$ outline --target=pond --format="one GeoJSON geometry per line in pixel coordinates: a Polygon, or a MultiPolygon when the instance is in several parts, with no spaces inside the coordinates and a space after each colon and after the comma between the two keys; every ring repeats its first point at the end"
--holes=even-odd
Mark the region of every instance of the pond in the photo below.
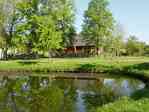
{"type": "Polygon", "coordinates": [[[0,76],[0,112],[91,112],[98,107],[111,102],[123,96],[128,96],[132,95],[135,91],[145,88],[145,84],[139,80],[133,79],[126,77],[114,77],[103,75],[98,74],[94,75],[90,75],[92,78],[89,77],[89,74],[85,75],[86,74],[80,75],[82,74],[69,74],[65,75],[68,77],[60,76],[62,77],[51,77],[54,75],[48,74],[50,75],[26,76],[16,76],[12,75],[6,76],[0,76]],[[71,77],[75,75],[76,78],[71,77]],[[78,78],[77,78],[77,76],[82,76],[78,78]],[[82,77],[84,76],[85,78],[82,77]]]}

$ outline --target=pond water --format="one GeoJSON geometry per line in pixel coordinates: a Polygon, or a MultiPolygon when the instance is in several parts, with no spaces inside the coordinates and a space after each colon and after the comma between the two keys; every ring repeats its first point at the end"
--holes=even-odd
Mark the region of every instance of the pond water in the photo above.
{"type": "MultiPolygon", "coordinates": [[[[136,91],[144,88],[145,84],[142,82],[138,80],[124,77],[112,77],[96,76],[96,79],[82,78],[79,79],[75,78],[76,79],[70,78],[55,78],[57,79],[51,78],[49,74],[48,76],[0,76],[0,112],[91,112],[98,107],[113,101],[123,96],[129,96],[135,92],[136,91]]],[[[66,75],[69,76],[69,74],[66,75]]]]}

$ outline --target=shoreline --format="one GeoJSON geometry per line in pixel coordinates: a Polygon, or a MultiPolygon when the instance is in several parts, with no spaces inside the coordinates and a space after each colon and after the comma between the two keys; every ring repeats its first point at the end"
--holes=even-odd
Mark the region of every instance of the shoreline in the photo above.
{"type": "MultiPolygon", "coordinates": [[[[85,70],[85,72],[81,71],[64,71],[56,70],[58,71],[53,71],[47,70],[49,71],[34,70],[36,71],[29,70],[25,70],[21,69],[23,70],[19,69],[21,70],[0,70],[0,76],[31,76],[32,74],[36,74],[36,76],[40,76],[41,74],[45,75],[56,74],[54,73],[63,74],[77,74],[77,77],[76,75],[72,76],[70,76],[73,79],[77,79],[75,78],[79,79],[78,77],[82,76],[80,74],[85,74],[84,77],[81,78],[84,79],[82,78],[89,79],[89,78],[93,79],[96,79],[96,77],[100,77],[99,73],[100,75],[101,73],[103,77],[106,73],[106,76],[108,73],[108,76],[119,76],[133,78],[140,80],[147,84],[149,83],[149,77],[148,77],[142,73],[138,73],[127,71],[121,70],[123,71],[118,70],[108,71],[96,72],[90,71],[86,72],[85,70]],[[93,76],[96,74],[96,75],[94,78],[93,76]],[[87,73],[87,77],[86,75],[87,73]]],[[[57,75],[57,77],[58,77],[62,75],[57,75]]],[[[69,76],[68,77],[66,76],[63,77],[69,78],[69,76]]]]}
{"type": "Polygon", "coordinates": [[[126,76],[136,78],[142,80],[146,82],[149,82],[149,57],[124,57],[108,58],[92,57],[90,58],[57,58],[47,59],[49,58],[44,59],[26,60],[16,60],[0,61],[0,75],[5,75],[18,74],[18,75],[22,74],[26,75],[31,74],[40,74],[58,73],[103,73],[107,73],[116,75],[121,76],[126,76]]]}

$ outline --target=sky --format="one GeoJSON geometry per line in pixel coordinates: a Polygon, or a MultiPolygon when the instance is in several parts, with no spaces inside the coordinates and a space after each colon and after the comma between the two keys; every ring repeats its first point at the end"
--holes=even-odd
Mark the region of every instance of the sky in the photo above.
{"type": "MultiPolygon", "coordinates": [[[[125,31],[126,35],[133,35],[137,36],[138,39],[147,43],[149,43],[149,0],[110,0],[110,3],[109,8],[111,11],[115,20],[120,24],[121,24],[125,31]]],[[[75,1],[76,11],[76,18],[75,25],[78,33],[79,32],[81,31],[81,25],[83,22],[83,18],[84,12],[87,8],[90,1],[91,0],[73,0],[75,1]]]]}

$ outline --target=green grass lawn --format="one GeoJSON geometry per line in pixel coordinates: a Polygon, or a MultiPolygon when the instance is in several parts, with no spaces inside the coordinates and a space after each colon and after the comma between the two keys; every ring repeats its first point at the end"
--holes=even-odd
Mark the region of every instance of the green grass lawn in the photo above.
{"type": "Polygon", "coordinates": [[[27,60],[14,60],[4,61],[0,61],[0,70],[1,72],[12,71],[21,71],[40,72],[46,72],[44,73],[53,72],[100,72],[111,72],[124,71],[136,74],[140,74],[144,76],[149,77],[149,57],[114,57],[116,58],[108,57],[102,58],[96,57],[93,57],[89,58],[59,58],[45,59],[27,60]]]}
{"type": "Polygon", "coordinates": [[[129,98],[123,98],[119,100],[114,102],[115,103],[111,103],[103,106],[104,107],[99,107],[96,112],[149,112],[149,99],[145,98],[147,99],[133,100],[129,98]]]}
{"type": "Polygon", "coordinates": [[[133,94],[133,95],[128,98],[129,97],[123,97],[118,100],[115,101],[102,106],[103,107],[100,107],[94,110],[96,111],[93,112],[149,112],[149,88],[145,88],[144,90],[139,90],[133,94]]]}

